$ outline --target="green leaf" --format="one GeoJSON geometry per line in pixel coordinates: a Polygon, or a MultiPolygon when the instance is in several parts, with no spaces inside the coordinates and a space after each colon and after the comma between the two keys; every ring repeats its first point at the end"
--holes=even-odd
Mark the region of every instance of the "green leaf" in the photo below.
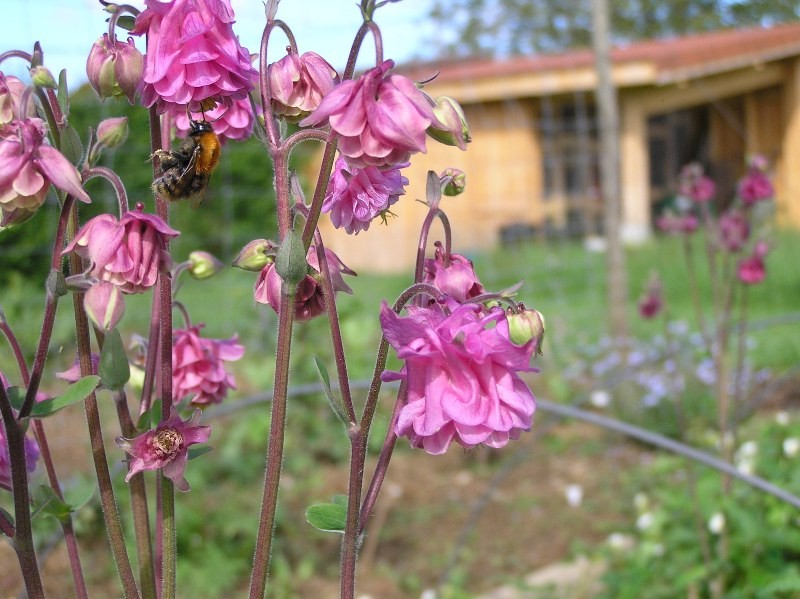
{"type": "Polygon", "coordinates": [[[120,17],[117,21],[117,26],[124,30],[129,31],[133,30],[135,23],[135,17],[130,15],[125,15],[120,17]]]}
{"type": "Polygon", "coordinates": [[[104,386],[112,390],[121,390],[130,377],[130,367],[120,334],[117,329],[113,329],[106,336],[99,362],[98,371],[104,386]]]}
{"type": "Polygon", "coordinates": [[[347,424],[348,421],[342,401],[334,394],[331,388],[329,375],[327,369],[321,359],[315,355],[314,357],[314,361],[322,382],[324,391],[329,404],[332,409],[337,416],[343,423],[347,424]]]}
{"type": "Polygon", "coordinates": [[[214,449],[210,446],[202,444],[197,444],[188,448],[187,454],[188,460],[192,460],[205,454],[210,452],[214,449]]]}
{"type": "Polygon", "coordinates": [[[6,388],[6,393],[13,408],[18,411],[20,410],[24,402],[25,393],[24,389],[19,387],[13,386],[6,388]]]}
{"type": "Polygon", "coordinates": [[[306,253],[301,236],[292,229],[289,229],[285,235],[278,249],[275,262],[275,270],[285,284],[296,287],[304,278],[308,272],[308,265],[306,259],[306,253]]]}
{"type": "Polygon", "coordinates": [[[141,431],[146,431],[156,427],[159,423],[161,418],[161,406],[162,404],[161,399],[156,399],[151,405],[149,409],[142,413],[137,424],[137,428],[141,431]]]}
{"type": "Polygon", "coordinates": [[[91,375],[82,378],[68,387],[65,393],[55,398],[49,399],[35,403],[31,412],[30,417],[42,418],[50,415],[72,404],[80,402],[84,400],[96,389],[100,382],[100,377],[96,375],[91,375]]]}
{"type": "Polygon", "coordinates": [[[318,503],[308,507],[305,514],[307,522],[312,526],[317,529],[324,532],[332,532],[343,533],[345,528],[347,508],[339,503],[318,503]]]}
{"type": "Polygon", "coordinates": [[[69,116],[69,111],[70,107],[67,80],[67,73],[66,69],[62,69],[59,74],[58,83],[57,100],[62,112],[66,118],[69,116]]]}
{"type": "Polygon", "coordinates": [[[348,496],[345,494],[338,494],[333,496],[332,496],[331,500],[333,504],[340,505],[346,509],[348,502],[348,496]]]}
{"type": "Polygon", "coordinates": [[[62,523],[64,523],[68,521],[72,512],[75,511],[74,508],[59,498],[50,486],[40,485],[33,494],[33,504],[32,517],[42,514],[54,517],[62,523]]]}
{"type": "Polygon", "coordinates": [[[79,167],[83,156],[83,147],[77,132],[72,126],[66,126],[61,132],[61,153],[73,164],[79,167]]]}

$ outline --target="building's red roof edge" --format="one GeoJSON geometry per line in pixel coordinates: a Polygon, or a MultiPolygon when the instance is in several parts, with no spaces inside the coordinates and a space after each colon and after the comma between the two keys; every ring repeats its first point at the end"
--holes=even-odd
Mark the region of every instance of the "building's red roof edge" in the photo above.
{"type": "MultiPolygon", "coordinates": [[[[674,73],[690,73],[700,71],[706,74],[716,66],[720,72],[744,62],[765,62],[793,55],[800,55],[800,21],[767,28],[730,29],[675,38],[636,42],[611,50],[614,64],[643,63],[653,65],[660,80],[674,73]]],[[[531,56],[519,56],[506,59],[466,59],[407,65],[401,70],[414,79],[424,80],[438,73],[437,82],[490,78],[534,72],[563,71],[591,67],[594,63],[593,52],[587,49],[579,49],[556,54],[546,54],[531,56]]]]}

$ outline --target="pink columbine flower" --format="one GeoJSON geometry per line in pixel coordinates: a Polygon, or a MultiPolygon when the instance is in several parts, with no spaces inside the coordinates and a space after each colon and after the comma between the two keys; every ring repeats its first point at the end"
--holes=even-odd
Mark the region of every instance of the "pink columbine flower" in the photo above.
{"type": "Polygon", "coordinates": [[[680,175],[680,193],[698,203],[704,203],[712,200],[716,192],[716,186],[713,180],[704,175],[704,170],[701,164],[695,162],[685,165],[682,169],[680,175]]]}
{"type": "MultiPolygon", "coordinates": [[[[76,382],[82,378],[81,373],[79,359],[77,355],[72,365],[67,370],[55,373],[56,378],[72,383],[76,382]]],[[[98,369],[100,357],[98,353],[91,353],[90,357],[91,369],[91,374],[97,375],[98,369]]]]}
{"type": "MultiPolygon", "coordinates": [[[[24,83],[14,76],[7,76],[0,72],[0,126],[7,124],[16,119],[20,118],[19,112],[20,108],[19,104],[22,95],[26,87],[24,83]]],[[[28,103],[25,118],[34,117],[36,113],[33,98],[28,103]]]]}
{"type": "Polygon", "coordinates": [[[97,328],[104,331],[110,331],[116,327],[124,314],[125,308],[124,295],[118,286],[106,281],[100,281],[85,292],[84,305],[86,312],[90,319],[97,328]]]}
{"type": "Polygon", "coordinates": [[[250,54],[240,44],[233,32],[234,14],[229,0],[176,0],[169,2],[146,0],[147,9],[138,15],[133,35],[147,34],[147,49],[143,76],[142,101],[146,107],[157,103],[162,113],[170,104],[189,105],[194,110],[210,107],[211,101],[241,100],[246,98],[256,74],[250,62],[250,54]]]}
{"type": "Polygon", "coordinates": [[[324,58],[313,52],[306,52],[299,56],[290,50],[287,56],[268,66],[272,107],[275,114],[285,117],[289,122],[298,122],[316,110],[325,95],[329,93],[340,80],[338,73],[324,58]]]}
{"type": "Polygon", "coordinates": [[[656,227],[663,232],[671,234],[690,234],[696,231],[698,227],[698,219],[693,213],[683,213],[667,212],[656,219],[656,227]]]}
{"type": "Polygon", "coordinates": [[[344,228],[347,233],[352,234],[368,229],[374,218],[385,213],[405,192],[404,186],[409,184],[408,179],[400,174],[400,169],[407,167],[410,163],[397,164],[393,167],[382,169],[372,166],[361,168],[351,166],[340,157],[336,162],[327,190],[322,208],[323,212],[330,213],[331,221],[335,228],[344,228]]]}
{"type": "Polygon", "coordinates": [[[74,251],[92,263],[90,274],[99,280],[109,281],[126,293],[141,293],[155,285],[159,272],[168,272],[171,266],[171,259],[167,250],[168,240],[180,234],[164,223],[158,216],[143,213],[143,204],[137,204],[136,209],[126,213],[118,220],[111,214],[102,214],[89,220],[80,230],[73,241],[64,249],[63,254],[74,251]]]}
{"type": "Polygon", "coordinates": [[[767,243],[763,241],[759,241],[755,245],[751,256],[742,260],[739,262],[737,272],[738,278],[742,283],[750,285],[758,284],[764,280],[766,273],[766,267],[764,259],[769,250],[767,243]]]}
{"type": "Polygon", "coordinates": [[[761,156],[755,156],[750,161],[747,173],[743,179],[739,181],[737,188],[737,194],[745,205],[751,205],[758,202],[771,199],[774,195],[774,187],[766,174],[767,162],[765,158],[761,156]]]}
{"type": "Polygon", "coordinates": [[[45,131],[43,120],[36,118],[14,121],[0,131],[0,208],[3,214],[3,224],[13,216],[17,218],[16,212],[34,213],[44,202],[50,183],[84,202],[91,202],[90,198],[82,187],[81,178],[76,168],[56,149],[44,143],[45,131]]]}
{"type": "Polygon", "coordinates": [[[664,304],[662,285],[660,280],[656,275],[652,275],[648,283],[645,291],[638,303],[638,308],[640,316],[645,319],[653,319],[662,311],[664,304]]]}
{"type": "Polygon", "coordinates": [[[339,151],[351,165],[356,167],[397,165],[408,161],[412,153],[426,151],[426,131],[432,123],[444,128],[443,124],[438,121],[426,96],[406,76],[386,74],[394,65],[393,60],[387,60],[379,66],[369,70],[356,80],[343,81],[324,97],[317,110],[300,122],[301,127],[329,122],[332,131],[339,135],[339,151]]]}
{"type": "MultiPolygon", "coordinates": [[[[299,321],[309,320],[323,313],[325,309],[323,290],[320,280],[320,268],[315,245],[307,252],[307,261],[314,273],[305,276],[299,284],[295,301],[295,319],[299,321]]],[[[254,297],[257,302],[270,305],[277,313],[280,309],[282,281],[275,269],[273,262],[269,262],[260,272],[255,288],[254,297]]],[[[325,253],[332,281],[334,292],[342,291],[352,295],[352,289],[345,283],[342,274],[355,275],[356,273],[343,264],[335,253],[326,248],[325,253]]]]}
{"type": "MultiPolygon", "coordinates": [[[[205,111],[204,115],[206,119],[213,124],[213,129],[223,143],[227,141],[243,141],[252,135],[254,123],[254,117],[251,105],[248,98],[234,100],[227,104],[220,104],[211,110],[205,111]]],[[[176,105],[171,105],[168,110],[172,116],[179,136],[186,137],[190,129],[190,122],[184,106],[176,105]]]]}
{"type": "Polygon", "coordinates": [[[722,214],[719,220],[719,244],[726,250],[730,252],[736,252],[740,250],[748,240],[750,233],[750,226],[747,218],[744,213],[739,210],[729,210],[722,214]]]}
{"type": "Polygon", "coordinates": [[[402,379],[407,381],[408,401],[400,410],[395,431],[398,436],[407,436],[414,447],[421,447],[430,454],[443,454],[454,440],[466,448],[483,444],[497,449],[531,428],[535,404],[534,396],[518,373],[533,371],[528,364],[537,347],[534,339],[519,347],[510,341],[508,324],[503,309],[495,308],[487,313],[479,306],[468,304],[457,305],[449,315],[438,305],[428,308],[409,308],[409,317],[400,318],[384,303],[381,309],[381,323],[385,337],[405,364],[400,372],[383,372],[383,381],[402,379]]]}
{"type": "Polygon", "coordinates": [[[434,285],[443,293],[460,303],[482,294],[485,290],[476,275],[471,261],[462,255],[454,253],[447,255],[437,242],[434,259],[425,259],[423,269],[423,278],[422,282],[434,285]]]}
{"type": "Polygon", "coordinates": [[[238,343],[238,335],[226,340],[205,338],[201,337],[200,330],[205,325],[198,325],[173,331],[173,395],[176,403],[191,395],[190,403],[195,406],[202,407],[222,402],[229,390],[236,388],[234,376],[225,369],[224,361],[237,361],[244,355],[245,347],[238,343]]]}
{"type": "Polygon", "coordinates": [[[207,442],[211,431],[211,426],[198,426],[201,411],[197,408],[190,419],[183,421],[172,406],[169,418],[159,424],[156,428],[131,439],[117,437],[115,443],[131,456],[130,468],[125,480],[129,481],[135,474],[147,470],[162,469],[164,475],[172,480],[178,490],[187,492],[190,487],[184,476],[186,466],[188,459],[188,447],[194,444],[207,442]]]}
{"type": "Polygon", "coordinates": [[[135,46],[132,38],[128,38],[127,43],[121,42],[114,37],[113,41],[106,32],[92,47],[87,59],[86,72],[90,83],[102,100],[111,97],[119,98],[124,97],[132,104],[141,80],[143,69],[143,56],[135,46]]]}

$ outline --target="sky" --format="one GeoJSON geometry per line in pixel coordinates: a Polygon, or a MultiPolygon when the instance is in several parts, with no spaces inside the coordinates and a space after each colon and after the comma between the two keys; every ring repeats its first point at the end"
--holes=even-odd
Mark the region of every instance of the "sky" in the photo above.
{"type": "MultiPolygon", "coordinates": [[[[63,67],[67,69],[69,87],[73,88],[86,81],[85,68],[86,57],[94,41],[107,30],[106,14],[97,0],[2,0],[4,17],[0,22],[0,51],[16,48],[30,53],[36,40],[41,42],[47,66],[56,78],[63,67]]],[[[360,14],[355,0],[281,0],[277,16],[290,26],[297,40],[300,52],[312,50],[320,54],[338,69],[344,66],[352,39],[361,23],[360,14]]],[[[432,35],[432,27],[425,19],[428,0],[403,0],[385,6],[377,11],[376,20],[382,31],[385,58],[393,58],[398,64],[426,56],[425,43],[432,35]]],[[[236,16],[234,30],[243,45],[251,52],[257,52],[264,24],[264,6],[262,0],[230,0],[236,16]]],[[[21,75],[25,70],[21,60],[6,60],[0,67],[5,74],[21,75]]],[[[285,39],[280,35],[270,47],[270,63],[284,55],[285,39]]],[[[369,61],[374,59],[374,47],[368,37],[363,47],[359,67],[369,66],[369,61]]],[[[143,9],[144,0],[129,0],[130,4],[143,9]]],[[[137,46],[144,53],[143,41],[136,40],[137,46]]]]}

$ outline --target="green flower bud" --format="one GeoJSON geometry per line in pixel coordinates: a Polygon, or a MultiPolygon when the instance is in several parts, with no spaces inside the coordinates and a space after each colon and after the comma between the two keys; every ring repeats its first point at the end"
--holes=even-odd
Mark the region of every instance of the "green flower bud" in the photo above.
{"type": "Polygon", "coordinates": [[[440,180],[443,184],[442,193],[447,196],[455,196],[459,195],[464,191],[466,183],[466,176],[464,172],[459,169],[453,168],[447,168],[441,173],[440,180]]]}
{"type": "Polygon", "coordinates": [[[53,76],[48,69],[43,66],[38,66],[30,69],[30,73],[32,82],[36,87],[40,88],[57,89],[57,84],[53,76]]]}
{"type": "Polygon", "coordinates": [[[204,251],[194,251],[189,254],[189,266],[188,271],[191,276],[198,280],[202,280],[210,278],[223,268],[224,264],[211,254],[204,251]]]}
{"type": "Polygon", "coordinates": [[[525,309],[521,303],[520,306],[521,310],[515,313],[509,310],[507,316],[509,327],[509,336],[512,342],[518,345],[523,345],[531,340],[535,340],[537,353],[541,355],[541,348],[545,333],[545,320],[542,314],[533,309],[525,309]]]}
{"type": "Polygon", "coordinates": [[[116,117],[103,120],[98,126],[97,131],[97,136],[98,142],[107,148],[112,149],[117,147],[124,143],[128,135],[128,121],[127,117],[116,117]]]}
{"type": "Polygon", "coordinates": [[[462,107],[452,98],[444,96],[437,99],[433,111],[439,122],[432,124],[426,132],[434,139],[446,145],[455,146],[462,150],[466,150],[466,144],[471,142],[471,138],[468,125],[462,107]]]}
{"type": "Polygon", "coordinates": [[[268,264],[274,261],[277,247],[275,243],[271,241],[263,239],[258,239],[250,242],[241,250],[233,262],[232,266],[245,270],[253,272],[259,272],[268,264]]]}

